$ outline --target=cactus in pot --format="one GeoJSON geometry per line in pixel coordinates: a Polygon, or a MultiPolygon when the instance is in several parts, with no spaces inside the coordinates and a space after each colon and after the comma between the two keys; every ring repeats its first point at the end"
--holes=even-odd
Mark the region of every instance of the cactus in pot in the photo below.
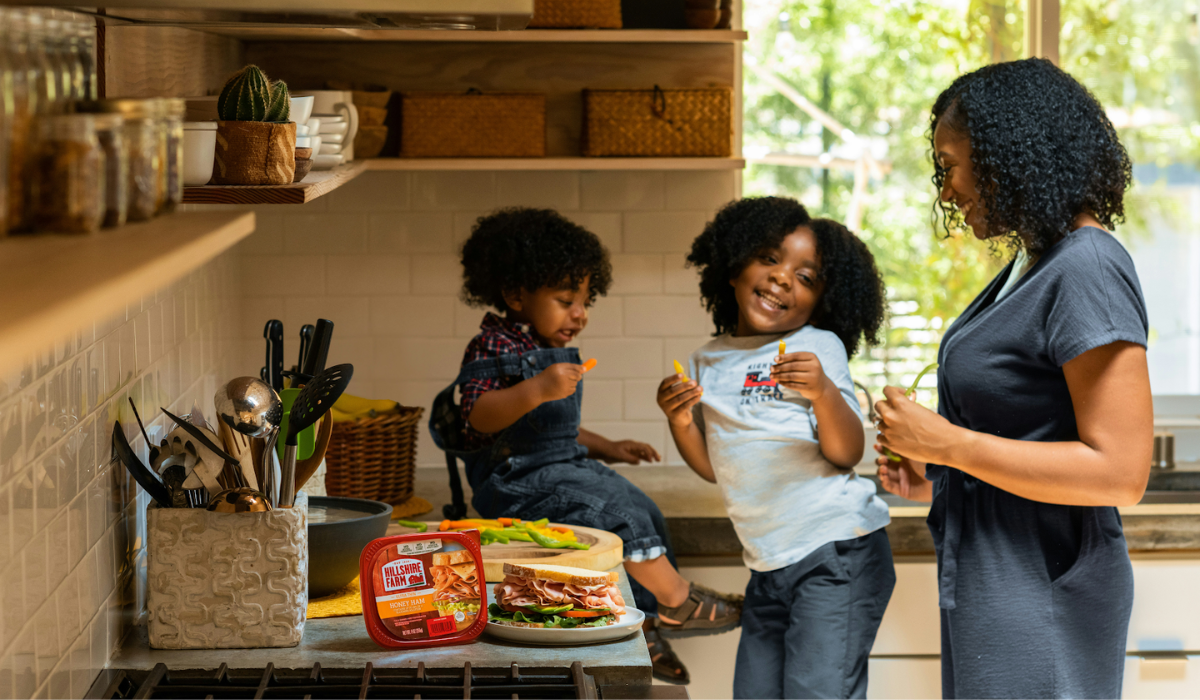
{"type": "Polygon", "coordinates": [[[217,184],[258,185],[277,185],[291,183],[295,172],[295,124],[290,121],[290,98],[287,86],[283,81],[270,82],[258,66],[249,65],[228,79],[218,99],[218,135],[213,182],[217,184]]]}

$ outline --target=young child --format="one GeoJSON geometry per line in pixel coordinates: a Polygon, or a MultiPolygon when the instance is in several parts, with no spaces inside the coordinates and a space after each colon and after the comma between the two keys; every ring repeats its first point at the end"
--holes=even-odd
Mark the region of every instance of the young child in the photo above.
{"type": "Polygon", "coordinates": [[[681,455],[698,475],[721,486],[726,507],[744,548],[744,558],[752,573],[744,598],[742,633],[735,664],[735,698],[866,697],[868,656],[896,579],[885,529],[890,516],[873,483],[851,471],[864,453],[864,430],[847,363],[862,337],[873,343],[884,318],[884,286],[867,247],[840,223],[810,218],[804,207],[792,199],[771,197],[740,200],[726,205],[695,241],[687,261],[701,270],[700,292],[716,326],[715,338],[690,356],[688,376],[673,374],[661,382],[657,396],[681,455]]]}
{"type": "MultiPolygon", "coordinates": [[[[468,344],[457,380],[436,399],[430,425],[436,442],[447,452],[452,482],[457,481],[456,457],[464,460],[476,510],[485,518],[516,517],[592,527],[616,533],[624,541],[624,559],[638,609],[658,616],[657,628],[681,636],[734,629],[741,613],[731,599],[685,581],[676,569],[664,518],[654,502],[630,482],[597,461],[636,463],[661,459],[653,446],[630,440],[614,442],[580,427],[583,369],[577,348],[566,347],[587,326],[589,307],[611,284],[611,267],[607,252],[596,236],[551,210],[513,208],[480,218],[462,249],[464,301],[475,306],[490,306],[502,314],[486,313],[477,336],[468,344]],[[454,405],[454,386],[461,387],[461,408],[454,405]]],[[[687,673],[653,626],[646,627],[660,677],[686,683],[687,673]]]]}

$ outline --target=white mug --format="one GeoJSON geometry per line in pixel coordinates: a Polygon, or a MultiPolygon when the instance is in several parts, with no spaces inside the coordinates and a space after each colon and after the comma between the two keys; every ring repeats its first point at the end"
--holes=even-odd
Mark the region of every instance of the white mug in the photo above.
{"type": "Polygon", "coordinates": [[[358,113],[352,101],[352,96],[349,91],[330,90],[298,91],[291,94],[298,96],[314,96],[313,116],[319,117],[331,115],[343,115],[349,125],[346,135],[346,147],[342,152],[347,162],[353,160],[353,140],[358,130],[358,113]]]}

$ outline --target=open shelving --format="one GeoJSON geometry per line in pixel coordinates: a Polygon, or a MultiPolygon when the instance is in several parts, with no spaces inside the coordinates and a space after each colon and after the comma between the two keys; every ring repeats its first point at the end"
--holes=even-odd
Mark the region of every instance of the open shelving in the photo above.
{"type": "Polygon", "coordinates": [[[332,191],[352,180],[367,170],[369,161],[357,161],[325,171],[310,172],[301,182],[286,185],[264,186],[257,185],[251,186],[206,185],[185,188],[183,203],[204,204],[304,204],[332,191]]]}

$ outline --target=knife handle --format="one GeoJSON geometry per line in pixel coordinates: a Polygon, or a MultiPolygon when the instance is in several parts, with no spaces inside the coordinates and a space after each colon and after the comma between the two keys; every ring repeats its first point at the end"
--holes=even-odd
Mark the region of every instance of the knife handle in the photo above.
{"type": "Polygon", "coordinates": [[[312,344],[307,354],[303,373],[311,376],[315,376],[325,369],[334,322],[326,319],[318,319],[315,329],[312,344]]]}

